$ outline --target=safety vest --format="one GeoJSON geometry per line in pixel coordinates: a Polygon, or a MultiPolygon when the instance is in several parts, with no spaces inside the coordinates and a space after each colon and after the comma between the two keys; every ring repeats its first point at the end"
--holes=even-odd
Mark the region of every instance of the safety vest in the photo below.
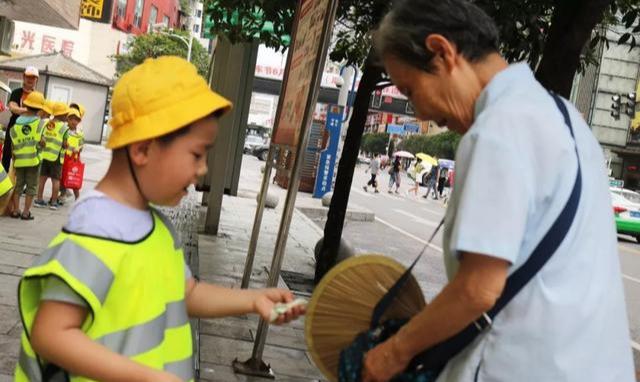
{"type": "Polygon", "coordinates": [[[68,128],[64,122],[60,121],[48,121],[45,125],[43,132],[43,134],[46,144],[41,159],[52,162],[58,160],[63,164],[64,156],[60,154],[64,152],[62,147],[65,134],[68,128]]]}
{"type": "Polygon", "coordinates": [[[0,197],[1,197],[7,194],[14,187],[13,183],[4,169],[4,167],[0,165],[0,197]]]}
{"type": "MultiPolygon", "coordinates": [[[[152,232],[144,239],[138,242],[123,242],[62,231],[50,244],[48,248],[24,274],[18,288],[19,306],[24,329],[21,340],[22,345],[14,380],[20,382],[40,382],[45,371],[49,373],[52,366],[44,364],[43,360],[33,352],[30,342],[31,330],[40,302],[43,285],[49,277],[54,276],[62,280],[85,301],[91,311],[82,327],[83,332],[91,339],[113,351],[152,368],[173,373],[185,381],[193,381],[192,339],[185,301],[185,265],[181,245],[172,225],[160,212],[152,210],[154,225],[152,232]]],[[[73,382],[92,380],[69,374],[67,380],[73,382]]]]}
{"type": "Polygon", "coordinates": [[[83,146],[84,142],[84,134],[77,127],[75,131],[68,129],[67,142],[68,146],[66,151],[66,155],[71,156],[74,150],[77,150],[83,146]]]}
{"type": "Polygon", "coordinates": [[[14,167],[18,168],[33,167],[40,165],[40,158],[38,152],[39,148],[38,147],[41,137],[41,120],[37,118],[27,124],[16,124],[11,128],[10,133],[13,144],[14,167]]]}

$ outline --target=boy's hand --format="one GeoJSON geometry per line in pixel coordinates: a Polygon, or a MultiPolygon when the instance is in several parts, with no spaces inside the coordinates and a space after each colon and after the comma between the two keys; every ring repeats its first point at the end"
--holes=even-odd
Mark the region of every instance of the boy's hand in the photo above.
{"type": "MultiPolygon", "coordinates": [[[[293,301],[294,297],[290,291],[281,289],[264,289],[262,290],[256,290],[256,296],[254,302],[254,311],[262,317],[265,321],[270,322],[271,320],[271,314],[273,309],[277,303],[287,303],[293,301]]],[[[305,313],[306,308],[303,306],[297,306],[282,314],[272,323],[279,325],[292,321],[305,313]]]]}
{"type": "Polygon", "coordinates": [[[183,382],[181,379],[173,374],[166,372],[157,370],[153,370],[150,374],[148,379],[146,380],[149,382],[183,382]]]}

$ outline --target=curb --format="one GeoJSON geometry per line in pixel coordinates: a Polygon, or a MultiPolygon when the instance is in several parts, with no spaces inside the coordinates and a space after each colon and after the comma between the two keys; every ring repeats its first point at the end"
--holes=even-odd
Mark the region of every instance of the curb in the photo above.
{"type": "MultiPolygon", "coordinates": [[[[364,222],[372,222],[375,220],[375,216],[374,212],[365,210],[349,210],[349,208],[346,212],[345,217],[346,220],[364,222]]],[[[321,219],[326,218],[329,208],[327,207],[311,207],[301,206],[295,208],[304,214],[308,217],[312,219],[321,219]]]]}

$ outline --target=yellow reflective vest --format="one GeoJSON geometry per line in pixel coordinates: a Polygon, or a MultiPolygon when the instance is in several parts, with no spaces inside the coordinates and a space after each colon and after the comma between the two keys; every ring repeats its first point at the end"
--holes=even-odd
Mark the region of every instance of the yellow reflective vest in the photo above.
{"type": "Polygon", "coordinates": [[[10,192],[14,185],[8,175],[4,169],[4,167],[0,165],[0,197],[4,196],[5,195],[9,192],[10,192]]]}
{"type": "Polygon", "coordinates": [[[66,151],[66,155],[70,156],[74,154],[74,150],[79,151],[84,144],[84,133],[77,128],[75,131],[69,129],[67,133],[67,142],[68,146],[66,151]]]}
{"type": "Polygon", "coordinates": [[[42,160],[53,162],[59,160],[61,164],[64,162],[64,152],[63,147],[64,137],[68,127],[65,122],[49,120],[45,125],[43,131],[43,135],[46,145],[42,154],[42,160]]]}
{"type": "MultiPolygon", "coordinates": [[[[181,246],[171,224],[160,212],[152,210],[154,225],[152,232],[140,242],[123,242],[63,231],[54,239],[32,267],[25,272],[18,288],[19,306],[24,329],[21,340],[21,351],[15,374],[15,382],[43,381],[42,375],[49,375],[53,366],[49,365],[35,353],[30,343],[31,330],[41,300],[42,288],[52,275],[63,281],[85,301],[91,311],[81,329],[89,338],[113,351],[152,368],[173,373],[185,381],[193,380],[192,340],[185,300],[185,265],[181,246]]],[[[70,382],[91,381],[87,378],[73,375],[65,375],[70,382]]],[[[63,369],[57,373],[67,374],[63,369]]]]}
{"type": "Polygon", "coordinates": [[[10,133],[13,144],[14,167],[18,168],[33,167],[40,165],[39,149],[39,145],[42,133],[41,128],[41,120],[38,118],[34,118],[33,121],[27,124],[19,124],[17,123],[11,128],[10,133]]]}

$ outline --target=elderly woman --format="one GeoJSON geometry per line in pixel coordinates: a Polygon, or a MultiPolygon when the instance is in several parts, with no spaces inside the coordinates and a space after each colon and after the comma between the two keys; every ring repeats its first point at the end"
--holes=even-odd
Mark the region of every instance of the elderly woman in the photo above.
{"type": "Polygon", "coordinates": [[[629,333],[614,225],[602,150],[578,111],[565,101],[556,101],[540,84],[526,64],[509,65],[500,55],[497,28],[482,10],[465,0],[406,0],[396,2],[375,35],[375,47],[395,86],[410,99],[419,118],[436,122],[463,135],[456,156],[456,185],[446,214],[443,247],[449,282],[435,299],[393,336],[365,355],[364,381],[386,381],[406,368],[413,357],[460,332],[493,307],[503,292],[508,277],[525,262],[559,216],[573,193],[579,167],[581,175],[579,202],[566,236],[547,262],[471,343],[449,360],[437,381],[503,381],[507,382],[576,381],[634,381],[629,333]],[[560,109],[565,103],[573,127],[574,139],[560,109]]]}

